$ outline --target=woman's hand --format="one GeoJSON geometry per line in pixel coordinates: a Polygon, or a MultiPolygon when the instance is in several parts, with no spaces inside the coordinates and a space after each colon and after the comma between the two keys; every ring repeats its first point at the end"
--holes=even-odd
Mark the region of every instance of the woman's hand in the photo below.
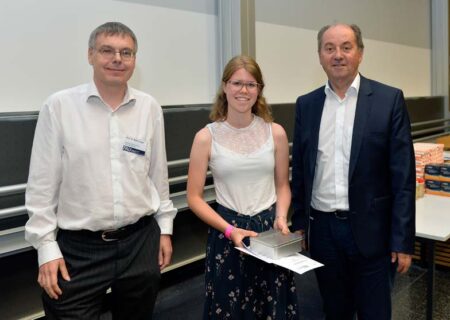
{"type": "Polygon", "coordinates": [[[243,242],[242,242],[245,237],[255,237],[259,234],[253,231],[243,229],[235,227],[232,231],[231,234],[231,239],[236,247],[243,247],[243,242]]]}
{"type": "Polygon", "coordinates": [[[280,231],[285,235],[289,233],[290,231],[287,224],[287,217],[285,216],[276,216],[274,222],[273,228],[280,231]]]}

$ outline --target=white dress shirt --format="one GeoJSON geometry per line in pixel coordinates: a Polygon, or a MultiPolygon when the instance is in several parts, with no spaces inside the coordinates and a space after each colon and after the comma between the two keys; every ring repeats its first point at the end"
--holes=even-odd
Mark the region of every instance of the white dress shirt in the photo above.
{"type": "Polygon", "coordinates": [[[348,178],[353,129],[354,120],[360,81],[360,75],[358,74],[342,99],[333,91],[328,82],[325,87],[325,91],[326,97],[320,125],[318,148],[314,179],[312,193],[311,206],[317,210],[327,212],[349,209],[348,192],[348,178]]]}
{"type": "Polygon", "coordinates": [[[169,191],[163,117],[162,109],[152,96],[129,87],[121,105],[114,111],[102,100],[93,82],[53,94],[45,103],[39,115],[34,138],[25,204],[30,217],[25,227],[25,237],[38,251],[39,265],[62,257],[56,239],[57,229],[98,231],[117,228],[134,223],[143,216],[154,214],[163,234],[171,234],[176,211],[169,197],[169,191]]]}

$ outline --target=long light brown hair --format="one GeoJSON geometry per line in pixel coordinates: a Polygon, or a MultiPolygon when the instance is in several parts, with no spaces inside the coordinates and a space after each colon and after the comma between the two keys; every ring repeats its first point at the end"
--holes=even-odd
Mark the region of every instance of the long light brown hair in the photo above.
{"type": "Polygon", "coordinates": [[[223,71],[222,82],[220,86],[211,110],[210,117],[211,121],[223,121],[226,119],[228,110],[228,102],[223,88],[236,71],[243,68],[253,76],[258,84],[258,96],[256,101],[252,108],[252,113],[260,117],[267,122],[272,122],[273,120],[271,109],[263,95],[263,90],[265,85],[260,68],[254,59],[248,56],[242,55],[234,57],[228,62],[223,71]]]}

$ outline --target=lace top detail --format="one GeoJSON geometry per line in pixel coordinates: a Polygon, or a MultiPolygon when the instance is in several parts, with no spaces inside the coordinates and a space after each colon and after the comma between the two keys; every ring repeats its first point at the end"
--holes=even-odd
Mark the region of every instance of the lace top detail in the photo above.
{"type": "Polygon", "coordinates": [[[274,177],[275,159],[271,123],[266,123],[262,118],[255,116],[252,122],[248,127],[237,129],[224,122],[216,122],[206,125],[212,136],[211,152],[209,164],[213,177],[216,194],[216,201],[223,206],[245,215],[254,215],[272,206],[276,201],[274,177]]]}
{"type": "Polygon", "coordinates": [[[269,143],[271,136],[271,124],[265,122],[261,117],[255,116],[249,126],[242,128],[235,128],[233,127],[225,121],[218,121],[208,125],[216,143],[232,152],[242,155],[249,155],[259,151],[264,146],[269,143]]]}

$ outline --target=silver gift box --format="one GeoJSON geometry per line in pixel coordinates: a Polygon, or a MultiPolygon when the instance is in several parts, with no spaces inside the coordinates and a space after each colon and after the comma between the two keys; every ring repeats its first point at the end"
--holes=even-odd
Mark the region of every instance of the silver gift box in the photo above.
{"type": "Polygon", "coordinates": [[[272,229],[269,230],[261,233],[256,237],[250,237],[250,247],[252,251],[272,259],[278,259],[283,257],[288,256],[301,251],[301,242],[304,237],[296,233],[291,233],[284,235],[279,231],[272,229]]]}

